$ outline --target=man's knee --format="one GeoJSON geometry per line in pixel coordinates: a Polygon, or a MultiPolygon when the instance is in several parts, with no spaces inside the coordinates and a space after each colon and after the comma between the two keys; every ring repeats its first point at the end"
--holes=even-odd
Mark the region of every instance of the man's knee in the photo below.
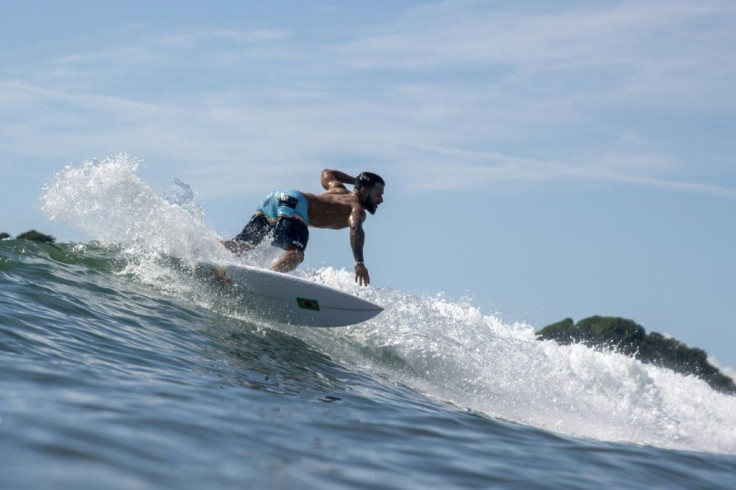
{"type": "Polygon", "coordinates": [[[289,254],[290,259],[294,262],[295,266],[295,267],[301,264],[304,260],[305,256],[304,251],[297,249],[293,249],[291,250],[287,250],[286,253],[289,254]]]}
{"type": "Polygon", "coordinates": [[[294,269],[303,262],[304,258],[304,252],[300,250],[296,249],[287,249],[278,261],[273,265],[273,270],[280,272],[288,272],[294,269]]]}

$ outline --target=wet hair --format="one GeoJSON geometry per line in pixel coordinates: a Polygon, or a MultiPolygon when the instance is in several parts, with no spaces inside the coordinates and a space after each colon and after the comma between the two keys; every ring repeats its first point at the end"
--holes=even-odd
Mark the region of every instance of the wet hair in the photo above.
{"type": "Polygon", "coordinates": [[[355,190],[362,188],[371,189],[377,184],[385,185],[384,180],[378,175],[374,173],[368,172],[363,172],[358,175],[355,181],[355,190]]]}

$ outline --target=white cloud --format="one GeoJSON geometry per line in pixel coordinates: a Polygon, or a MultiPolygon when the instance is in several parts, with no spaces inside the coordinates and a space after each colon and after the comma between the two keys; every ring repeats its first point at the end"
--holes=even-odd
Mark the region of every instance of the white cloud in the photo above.
{"type": "MultiPolygon", "coordinates": [[[[392,172],[412,189],[478,186],[488,182],[538,182],[571,179],[617,182],[734,197],[731,188],[677,181],[688,162],[661,140],[683,145],[682,133],[692,132],[695,146],[716,137],[688,120],[689,115],[733,114],[732,80],[736,78],[733,48],[736,38],[727,21],[736,15],[736,8],[728,2],[612,2],[576,8],[571,6],[521,7],[515,3],[449,1],[412,10],[384,25],[367,27],[340,42],[323,42],[277,26],[264,30],[215,29],[153,33],[136,39],[17,68],[13,80],[0,81],[0,108],[10,116],[0,124],[0,139],[5,147],[22,154],[69,155],[81,152],[103,156],[122,151],[160,160],[201,180],[203,193],[236,194],[251,182],[277,182],[286,172],[307,180],[323,164],[391,166],[392,172]],[[422,168],[421,179],[411,178],[422,168]],[[674,123],[678,131],[663,128],[674,123]]],[[[710,164],[711,176],[727,165],[729,161],[710,164]]]]}
{"type": "MultiPolygon", "coordinates": [[[[487,82],[511,95],[523,94],[537,99],[574,93],[605,98],[610,103],[684,103],[688,101],[713,104],[713,90],[724,96],[730,94],[730,82],[736,75],[736,62],[733,47],[736,43],[736,32],[732,28],[736,15],[736,6],[731,2],[636,1],[591,4],[580,8],[565,3],[536,12],[515,3],[447,2],[414,10],[401,21],[384,27],[379,33],[343,45],[343,62],[350,67],[369,71],[386,70],[408,73],[418,72],[429,78],[485,78],[487,82]]],[[[736,100],[730,97],[722,102],[734,107],[736,100]]]]}

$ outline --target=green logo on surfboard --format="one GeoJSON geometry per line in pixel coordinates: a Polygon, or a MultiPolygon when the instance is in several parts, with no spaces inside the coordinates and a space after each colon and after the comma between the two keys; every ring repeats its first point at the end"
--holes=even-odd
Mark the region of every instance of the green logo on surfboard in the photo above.
{"type": "Polygon", "coordinates": [[[305,309],[315,311],[319,311],[320,309],[319,304],[317,300],[301,298],[297,298],[298,305],[301,309],[305,309]]]}

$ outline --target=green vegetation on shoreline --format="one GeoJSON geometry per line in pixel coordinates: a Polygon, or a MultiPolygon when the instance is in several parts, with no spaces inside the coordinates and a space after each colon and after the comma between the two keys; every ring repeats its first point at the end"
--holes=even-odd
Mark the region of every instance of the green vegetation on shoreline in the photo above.
{"type": "MultiPolygon", "coordinates": [[[[50,243],[54,243],[55,239],[53,236],[44,234],[39,232],[35,230],[31,230],[20,234],[15,239],[19,239],[35,241],[50,243]]],[[[10,234],[3,232],[0,235],[0,239],[8,239],[13,237],[10,234]]]]}
{"type": "Polygon", "coordinates": [[[736,383],[708,362],[706,352],[701,349],[690,347],[676,339],[654,332],[647,334],[643,327],[630,320],[618,317],[593,316],[574,323],[571,317],[550,325],[536,333],[539,340],[552,340],[563,345],[579,343],[595,348],[611,350],[634,357],[642,362],[667,368],[682,374],[696,376],[704,380],[713,388],[721,392],[736,395],[736,383]]]}

